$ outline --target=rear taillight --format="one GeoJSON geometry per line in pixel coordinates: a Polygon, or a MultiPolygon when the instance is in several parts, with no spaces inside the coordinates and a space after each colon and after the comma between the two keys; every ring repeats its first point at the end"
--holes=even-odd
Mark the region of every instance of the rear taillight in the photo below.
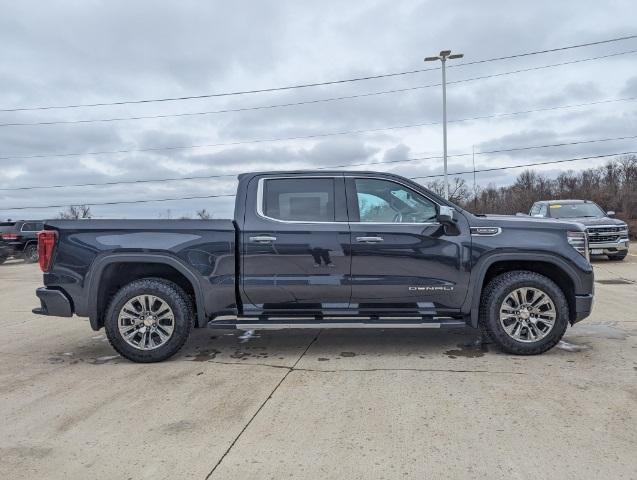
{"type": "Polygon", "coordinates": [[[38,257],[39,265],[42,271],[46,272],[50,269],[56,242],[57,235],[55,231],[47,230],[38,232],[38,257]]]}
{"type": "Polygon", "coordinates": [[[19,237],[19,235],[14,233],[3,233],[1,236],[2,240],[9,241],[13,241],[18,239],[19,237]]]}

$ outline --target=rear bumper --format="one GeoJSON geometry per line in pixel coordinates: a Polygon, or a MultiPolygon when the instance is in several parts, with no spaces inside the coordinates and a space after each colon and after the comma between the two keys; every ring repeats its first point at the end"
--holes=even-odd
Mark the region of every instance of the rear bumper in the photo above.
{"type": "Polygon", "coordinates": [[[593,303],[593,294],[589,294],[585,295],[575,295],[575,314],[572,323],[576,323],[584,319],[590,315],[592,309],[593,303]]]}
{"type": "Polygon", "coordinates": [[[73,313],[71,302],[67,296],[60,290],[48,289],[50,288],[43,287],[36,289],[36,294],[40,301],[41,307],[32,309],[32,312],[36,314],[43,315],[63,317],[71,317],[73,313]]]}

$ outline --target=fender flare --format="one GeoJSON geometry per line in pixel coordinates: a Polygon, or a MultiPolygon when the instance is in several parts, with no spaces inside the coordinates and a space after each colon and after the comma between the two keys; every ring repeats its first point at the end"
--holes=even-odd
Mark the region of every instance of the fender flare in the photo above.
{"type": "Polygon", "coordinates": [[[478,325],[479,309],[483,284],[487,271],[493,264],[503,261],[531,261],[549,263],[553,265],[559,269],[569,277],[573,283],[575,292],[585,290],[581,278],[577,271],[567,260],[552,254],[528,252],[529,253],[495,253],[479,259],[477,264],[472,269],[470,283],[473,287],[468,290],[468,294],[463,306],[463,311],[470,313],[471,326],[477,329],[478,325]]]}
{"type": "Polygon", "coordinates": [[[180,260],[173,256],[159,253],[147,254],[119,253],[121,254],[107,254],[96,258],[89,270],[86,281],[87,289],[87,308],[90,324],[93,330],[98,330],[102,327],[99,323],[100,316],[98,310],[98,294],[103,272],[107,266],[116,263],[137,263],[160,264],[171,266],[185,277],[191,284],[193,288],[197,310],[197,325],[200,327],[207,325],[207,320],[203,298],[204,298],[199,278],[189,267],[180,260]]]}

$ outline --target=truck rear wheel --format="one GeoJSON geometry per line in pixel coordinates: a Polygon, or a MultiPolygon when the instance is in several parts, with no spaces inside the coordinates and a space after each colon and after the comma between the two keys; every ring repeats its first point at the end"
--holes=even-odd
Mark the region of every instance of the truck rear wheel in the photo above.
{"type": "Polygon", "coordinates": [[[531,355],[543,353],[556,345],[564,334],[568,325],[569,311],[567,301],[560,287],[549,278],[534,272],[521,270],[508,272],[495,277],[484,289],[480,308],[480,324],[494,342],[505,352],[520,355],[531,355]]]}
{"type": "Polygon", "coordinates": [[[31,244],[26,247],[23,254],[23,258],[26,263],[34,263],[38,261],[38,248],[36,244],[31,244]]]}
{"type": "Polygon", "coordinates": [[[105,318],[105,328],[108,339],[114,349],[124,357],[135,362],[146,363],[163,361],[178,352],[187,340],[194,323],[193,308],[187,295],[180,287],[173,283],[162,279],[147,278],[134,281],[121,288],[112,298],[105,318]]]}

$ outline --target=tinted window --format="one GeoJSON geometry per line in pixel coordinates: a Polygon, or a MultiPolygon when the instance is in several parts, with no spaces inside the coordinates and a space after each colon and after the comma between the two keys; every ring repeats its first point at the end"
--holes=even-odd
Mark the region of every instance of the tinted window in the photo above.
{"type": "Polygon", "coordinates": [[[418,193],[410,189],[392,181],[372,179],[355,179],[360,219],[360,222],[393,223],[424,223],[434,221],[436,217],[436,208],[434,203],[418,193]]]}
{"type": "Polygon", "coordinates": [[[547,206],[546,204],[542,204],[540,207],[538,214],[542,216],[542,217],[546,217],[547,215],[547,206]]]}
{"type": "Polygon", "coordinates": [[[312,221],[331,222],[335,220],[334,190],[334,180],[327,178],[291,178],[289,179],[265,179],[264,184],[264,200],[263,211],[266,216],[284,221],[312,221]]]}
{"type": "Polygon", "coordinates": [[[550,204],[550,216],[553,218],[571,218],[594,217],[604,217],[605,213],[595,204],[591,203],[578,203],[574,204],[550,204]]]}
{"type": "Polygon", "coordinates": [[[16,224],[12,222],[3,222],[1,223],[0,224],[0,233],[3,232],[11,232],[15,230],[14,225],[16,224]]]}
{"type": "Polygon", "coordinates": [[[28,232],[36,232],[44,229],[43,224],[44,223],[32,222],[27,222],[22,225],[21,231],[28,232]]]}

